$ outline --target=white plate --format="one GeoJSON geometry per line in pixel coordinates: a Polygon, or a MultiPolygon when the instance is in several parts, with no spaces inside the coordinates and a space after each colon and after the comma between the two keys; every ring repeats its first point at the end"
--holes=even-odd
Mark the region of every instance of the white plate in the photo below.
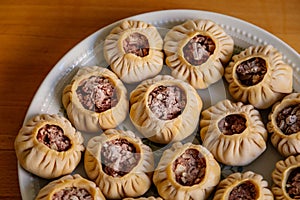
{"type": "MultiPolygon", "coordinates": [[[[251,45],[263,45],[270,44],[277,48],[283,55],[284,60],[294,68],[294,90],[300,92],[300,85],[299,81],[300,75],[299,70],[300,58],[299,54],[285,43],[273,35],[258,27],[244,21],[231,17],[220,14],[210,12],[194,10],[166,10],[142,14],[129,18],[131,19],[144,21],[152,24],[158,28],[162,36],[173,26],[181,23],[188,19],[192,19],[199,18],[212,20],[221,26],[234,39],[235,45],[235,50],[238,51],[251,45]]],[[[103,41],[112,28],[120,22],[116,22],[99,30],[82,41],[71,50],[58,62],[47,76],[41,85],[32,101],[24,120],[24,123],[30,118],[37,114],[46,113],[52,114],[57,113],[64,114],[64,110],[62,106],[61,99],[62,90],[69,82],[79,67],[94,65],[108,66],[103,57],[102,47],[103,41]]],[[[234,171],[241,171],[252,170],[263,175],[266,180],[271,184],[271,173],[275,167],[275,163],[281,158],[274,148],[269,143],[267,151],[250,165],[246,167],[235,167],[235,168],[224,166],[222,168],[222,175],[226,175],[234,171]]],[[[40,188],[44,186],[48,181],[37,177],[27,172],[18,165],[18,169],[19,181],[22,199],[26,200],[30,200],[34,199],[40,188]]],[[[230,98],[227,92],[225,83],[222,80],[205,90],[198,91],[204,102],[204,109],[212,105],[225,98],[230,98]]],[[[128,119],[118,128],[123,129],[134,129],[128,119]]],[[[81,163],[74,172],[79,173],[83,176],[86,177],[81,163]]],[[[159,156],[166,147],[162,148],[160,147],[154,152],[159,156]]],[[[84,134],[86,144],[89,138],[97,134],[84,134]]],[[[162,73],[168,73],[167,66],[162,73]]],[[[134,86],[131,86],[127,88],[130,92],[134,86]]],[[[190,136],[187,140],[194,140],[190,136]]],[[[261,114],[266,116],[266,112],[261,114]]]]}

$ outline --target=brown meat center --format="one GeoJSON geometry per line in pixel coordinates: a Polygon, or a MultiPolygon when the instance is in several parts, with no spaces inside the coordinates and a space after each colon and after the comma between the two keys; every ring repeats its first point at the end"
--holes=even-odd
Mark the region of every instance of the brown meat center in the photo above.
{"type": "Polygon", "coordinates": [[[241,84],[247,86],[252,86],[257,84],[262,81],[264,77],[267,72],[266,61],[263,59],[259,57],[255,57],[245,61],[238,65],[236,69],[236,73],[241,84]]]}
{"type": "Polygon", "coordinates": [[[65,137],[63,130],[59,127],[60,126],[47,124],[38,130],[37,139],[40,142],[44,144],[51,149],[55,150],[59,152],[66,151],[71,147],[71,143],[69,138],[66,135],[65,137]]]}
{"type": "Polygon", "coordinates": [[[130,53],[140,57],[144,57],[148,55],[149,53],[149,43],[147,37],[139,33],[131,33],[123,42],[123,48],[126,53],[130,53]]]}
{"type": "Polygon", "coordinates": [[[83,107],[88,110],[100,113],[105,111],[113,107],[117,104],[117,98],[116,91],[112,83],[107,79],[103,77],[96,76],[92,76],[87,79],[82,80],[79,85],[76,91],[79,100],[83,107]]]}
{"type": "Polygon", "coordinates": [[[74,187],[68,187],[66,188],[61,190],[57,192],[52,196],[52,200],[63,200],[67,199],[72,200],[93,200],[93,198],[89,192],[86,189],[74,187]]]}
{"type": "Polygon", "coordinates": [[[149,94],[148,101],[148,105],[150,109],[159,119],[166,120],[170,120],[175,118],[181,114],[184,109],[186,102],[186,98],[184,93],[179,87],[175,86],[162,86],[162,85],[157,87],[149,94]]]}
{"type": "Polygon", "coordinates": [[[198,150],[194,149],[187,149],[183,154],[174,161],[172,168],[173,172],[174,172],[176,181],[180,184],[184,186],[192,186],[201,182],[203,179],[205,175],[206,167],[206,163],[205,158],[198,150]]]}
{"type": "Polygon", "coordinates": [[[281,111],[278,114],[276,120],[277,125],[281,130],[284,134],[289,135],[296,133],[300,131],[300,106],[298,103],[297,105],[289,106],[285,108],[281,111]]]}
{"type": "Polygon", "coordinates": [[[200,65],[204,63],[208,60],[209,56],[213,54],[215,49],[215,44],[211,38],[207,36],[199,35],[197,35],[194,37],[183,47],[183,51],[185,59],[192,65],[196,65],[194,66],[200,65]]]}
{"type": "Polygon", "coordinates": [[[257,190],[254,184],[250,181],[245,181],[247,182],[242,183],[235,187],[234,187],[230,193],[228,200],[253,200],[257,199],[257,190]]]}
{"type": "Polygon", "coordinates": [[[300,199],[300,167],[297,167],[291,172],[286,183],[286,191],[292,199],[300,199]]]}
{"type": "Polygon", "coordinates": [[[116,139],[107,142],[102,146],[101,151],[102,167],[105,173],[111,176],[116,177],[120,177],[125,175],[129,172],[136,166],[139,161],[140,157],[140,155],[137,151],[134,145],[125,139],[116,139]]]}
{"type": "Polygon", "coordinates": [[[242,115],[236,114],[231,114],[233,115],[228,115],[221,120],[219,121],[218,125],[219,129],[224,135],[228,135],[239,134],[243,132],[246,128],[246,120],[242,115]]]}

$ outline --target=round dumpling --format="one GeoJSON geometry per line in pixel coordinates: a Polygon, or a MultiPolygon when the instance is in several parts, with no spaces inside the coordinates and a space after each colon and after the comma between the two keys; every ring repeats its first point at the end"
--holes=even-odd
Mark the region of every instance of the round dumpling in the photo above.
{"type": "Polygon", "coordinates": [[[96,185],[95,183],[86,179],[77,174],[74,175],[67,175],[57,180],[55,180],[49,183],[41,189],[35,199],[36,200],[52,200],[56,199],[60,200],[64,199],[77,200],[105,200],[105,198],[100,190],[96,185]]]}
{"type": "Polygon", "coordinates": [[[127,97],[127,90],[119,78],[111,71],[109,69],[97,66],[93,66],[89,67],[83,67],[79,69],[77,73],[73,78],[70,84],[66,86],[63,92],[62,101],[67,113],[68,117],[74,126],[81,131],[94,132],[104,129],[114,128],[119,124],[124,121],[128,113],[129,105],[127,97]]]}
{"type": "Polygon", "coordinates": [[[154,169],[154,157],[151,148],[142,143],[141,139],[135,136],[134,132],[111,129],[109,129],[99,136],[96,136],[89,140],[84,158],[84,164],[85,170],[89,178],[95,182],[104,194],[107,199],[118,199],[126,197],[137,197],[142,195],[150,188],[151,184],[152,173],[154,169]]]}
{"type": "Polygon", "coordinates": [[[72,172],[76,167],[80,161],[83,150],[84,152],[83,139],[81,133],[77,131],[65,117],[54,114],[52,115],[46,114],[42,114],[34,117],[27,121],[20,130],[15,140],[15,148],[17,157],[21,166],[26,170],[40,177],[49,179],[58,177],[72,172]]]}
{"type": "Polygon", "coordinates": [[[300,188],[299,184],[300,170],[300,155],[296,155],[298,156],[290,156],[285,159],[286,160],[281,160],[277,162],[274,170],[272,173],[272,179],[274,183],[272,187],[272,191],[276,199],[289,200],[300,199],[300,188]]]}
{"type": "Polygon", "coordinates": [[[244,199],[251,200],[249,199],[262,200],[272,200],[274,199],[273,195],[271,191],[268,187],[268,183],[265,179],[264,181],[262,176],[251,171],[246,171],[248,172],[240,173],[234,173],[230,175],[221,181],[218,186],[215,194],[213,200],[233,200],[244,199]]]}
{"type": "Polygon", "coordinates": [[[152,79],[145,80],[134,89],[130,95],[130,102],[131,106],[130,113],[130,118],[133,124],[145,137],[154,142],[164,144],[174,141],[179,141],[191,135],[198,125],[199,118],[202,107],[202,101],[196,90],[186,82],[172,77],[168,75],[159,75],[152,79]]]}
{"type": "Polygon", "coordinates": [[[236,166],[241,166],[249,164],[263,153],[266,149],[267,133],[263,123],[259,112],[251,105],[245,105],[241,102],[234,103],[228,100],[224,100],[207,109],[202,112],[202,117],[200,121],[200,136],[203,142],[203,146],[210,150],[217,160],[227,165],[236,166]]]}
{"type": "Polygon", "coordinates": [[[229,85],[229,91],[233,98],[244,103],[249,103],[259,109],[264,109],[269,107],[284,96],[284,95],[292,92],[293,76],[293,71],[291,67],[283,62],[281,53],[271,45],[265,46],[252,46],[243,51],[239,54],[234,56],[225,71],[225,77],[229,85]]]}
{"type": "Polygon", "coordinates": [[[195,20],[189,20],[182,24],[175,26],[167,33],[164,39],[164,50],[166,54],[166,65],[172,69],[172,76],[187,82],[197,89],[203,89],[216,82],[222,78],[224,71],[223,65],[229,61],[233,52],[234,43],[232,39],[222,28],[212,21],[199,19],[195,20]]]}
{"type": "Polygon", "coordinates": [[[172,200],[207,199],[220,180],[220,166],[209,151],[203,146],[190,143],[183,144],[179,142],[176,142],[168,149],[164,151],[153,176],[153,181],[160,196],[167,200],[172,200]]]}
{"type": "Polygon", "coordinates": [[[293,93],[288,95],[282,99],[283,100],[274,104],[272,110],[269,115],[269,121],[267,125],[268,130],[271,134],[271,141],[273,145],[282,155],[286,157],[292,155],[296,155],[300,153],[300,93],[293,93]]]}
{"type": "Polygon", "coordinates": [[[111,68],[120,78],[120,79],[126,83],[131,83],[138,82],[156,75],[161,71],[163,65],[163,61],[164,55],[162,51],[163,41],[159,33],[155,27],[151,25],[141,21],[129,20],[124,20],[120,25],[114,28],[106,38],[104,44],[104,56],[111,68]]]}

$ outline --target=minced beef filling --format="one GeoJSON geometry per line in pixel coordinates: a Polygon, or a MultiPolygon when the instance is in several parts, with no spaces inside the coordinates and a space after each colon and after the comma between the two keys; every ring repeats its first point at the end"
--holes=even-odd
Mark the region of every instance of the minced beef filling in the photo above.
{"type": "Polygon", "coordinates": [[[59,127],[60,126],[47,124],[38,130],[37,139],[40,142],[44,144],[51,149],[55,150],[59,152],[66,151],[71,147],[71,143],[69,138],[66,135],[65,137],[63,130],[59,127]]]}
{"type": "Polygon", "coordinates": [[[252,86],[257,84],[262,81],[267,71],[266,63],[264,59],[257,57],[255,57],[245,61],[238,65],[236,69],[236,73],[241,84],[247,86],[252,86]]]}
{"type": "Polygon", "coordinates": [[[290,174],[286,183],[286,191],[289,195],[291,198],[296,199],[300,199],[300,167],[296,168],[290,173],[290,174]]]}
{"type": "Polygon", "coordinates": [[[239,134],[243,132],[246,128],[246,119],[241,115],[237,114],[233,114],[227,116],[221,120],[219,121],[218,125],[219,129],[224,135],[228,135],[239,134]]]}
{"type": "Polygon", "coordinates": [[[101,151],[102,167],[105,173],[111,176],[116,177],[120,177],[125,175],[133,169],[137,164],[140,158],[140,156],[135,147],[132,143],[129,142],[125,139],[116,139],[107,142],[102,146],[101,151]]]}
{"type": "Polygon", "coordinates": [[[201,182],[205,176],[206,164],[205,158],[198,150],[194,149],[187,149],[183,154],[174,161],[172,168],[173,172],[174,172],[176,181],[180,184],[184,186],[192,186],[201,182]]]}
{"type": "Polygon", "coordinates": [[[148,101],[148,105],[150,109],[159,119],[166,120],[170,120],[175,118],[181,114],[184,109],[186,103],[186,99],[185,95],[182,90],[178,87],[174,86],[162,86],[162,85],[157,87],[149,94],[148,101]]]}
{"type": "Polygon", "coordinates": [[[52,200],[93,200],[93,198],[89,192],[86,189],[74,187],[68,187],[66,188],[61,190],[57,192],[52,196],[52,200]]]}
{"type": "Polygon", "coordinates": [[[278,114],[276,118],[276,122],[278,127],[279,127],[284,134],[289,135],[296,133],[300,131],[300,106],[298,103],[297,105],[289,106],[285,108],[280,112],[278,114]]]}
{"type": "Polygon", "coordinates": [[[235,187],[234,187],[230,193],[228,200],[253,200],[257,199],[257,190],[254,184],[250,181],[245,181],[247,182],[242,183],[235,187]]]}
{"type": "Polygon", "coordinates": [[[117,100],[116,91],[112,83],[107,79],[103,77],[96,76],[92,76],[87,79],[81,81],[76,91],[79,100],[83,107],[87,109],[88,110],[100,113],[105,111],[113,107],[117,104],[117,100]]]}
{"type": "Polygon", "coordinates": [[[135,55],[140,57],[144,57],[148,55],[149,53],[149,46],[148,39],[143,35],[139,33],[131,33],[123,42],[123,48],[126,53],[131,53],[135,55]]]}
{"type": "Polygon", "coordinates": [[[209,56],[213,54],[215,49],[215,44],[211,38],[207,36],[199,35],[198,35],[194,37],[183,47],[183,51],[185,59],[191,64],[196,66],[204,63],[208,60],[209,56]]]}

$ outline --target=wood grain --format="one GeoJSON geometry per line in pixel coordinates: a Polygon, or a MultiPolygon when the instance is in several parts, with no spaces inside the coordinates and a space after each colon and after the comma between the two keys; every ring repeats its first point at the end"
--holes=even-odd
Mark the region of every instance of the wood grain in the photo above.
{"type": "Polygon", "coordinates": [[[0,184],[0,199],[21,199],[18,183],[17,172],[17,161],[14,151],[14,139],[20,128],[29,105],[36,91],[44,78],[61,57],[80,41],[97,30],[109,24],[126,17],[146,12],[169,9],[196,9],[216,12],[236,17],[254,24],[268,31],[281,39],[300,53],[300,5],[298,0],[260,0],[228,1],[212,0],[208,1],[192,0],[179,1],[169,0],[151,0],[147,1],[135,0],[128,1],[118,0],[109,1],[99,0],[80,1],[76,0],[62,0],[43,1],[25,0],[21,1],[9,0],[1,0],[0,5],[0,126],[0,173],[2,180],[0,184]]]}

